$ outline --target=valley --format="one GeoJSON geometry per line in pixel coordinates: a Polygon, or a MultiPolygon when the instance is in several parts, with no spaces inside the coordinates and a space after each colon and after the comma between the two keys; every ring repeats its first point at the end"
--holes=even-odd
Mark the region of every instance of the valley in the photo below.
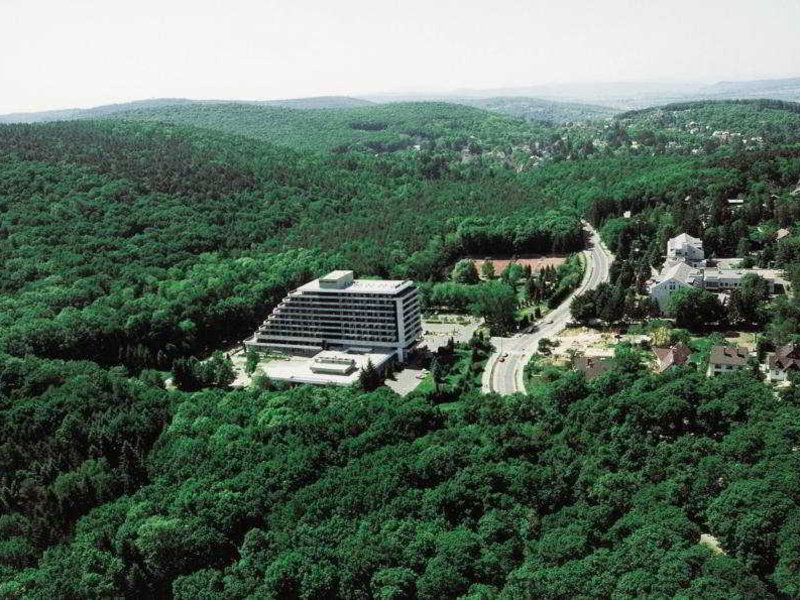
{"type": "Polygon", "coordinates": [[[794,344],[800,339],[800,195],[800,107],[784,98],[745,98],[721,85],[718,97],[648,107],[545,103],[502,96],[446,101],[387,102],[331,96],[276,102],[162,100],[6,119],[0,133],[0,598],[85,598],[466,599],[788,599],[798,597],[800,392],[794,344]],[[299,385],[280,375],[300,360],[257,348],[259,330],[267,345],[299,327],[310,347],[330,354],[319,372],[343,372],[341,352],[378,340],[400,350],[378,367],[346,365],[347,385],[299,385]],[[651,287],[670,261],[675,239],[703,247],[704,282],[721,268],[781,275],[782,294],[743,273],[728,290],[686,286],[658,304],[651,287]],[[411,334],[395,344],[390,309],[328,307],[325,286],[400,304],[411,334]],[[322,295],[301,320],[278,318],[301,288],[322,295]],[[318,332],[347,320],[348,349],[318,332]],[[367,310],[369,319],[342,315],[367,310]]]}

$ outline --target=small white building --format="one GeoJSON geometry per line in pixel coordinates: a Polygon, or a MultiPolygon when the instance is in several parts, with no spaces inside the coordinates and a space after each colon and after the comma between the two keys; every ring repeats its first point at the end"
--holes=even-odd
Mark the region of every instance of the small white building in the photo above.
{"type": "Polygon", "coordinates": [[[658,304],[661,311],[665,312],[668,306],[669,298],[674,291],[683,287],[696,286],[698,278],[703,279],[700,270],[692,267],[685,263],[681,262],[677,262],[663,269],[661,273],[654,279],[651,282],[649,286],[649,294],[658,304]]]}
{"type": "Polygon", "coordinates": [[[667,241],[667,255],[666,259],[667,263],[678,262],[684,262],[694,266],[702,263],[705,257],[702,240],[691,236],[685,233],[683,233],[667,241]]]}

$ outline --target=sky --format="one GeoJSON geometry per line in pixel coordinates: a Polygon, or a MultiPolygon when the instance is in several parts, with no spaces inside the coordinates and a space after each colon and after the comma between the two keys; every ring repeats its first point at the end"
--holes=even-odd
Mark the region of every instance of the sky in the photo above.
{"type": "Polygon", "coordinates": [[[354,95],[387,92],[443,92],[462,88],[483,89],[557,83],[625,81],[718,81],[800,76],[800,0],[157,0],[0,0],[0,113],[89,106],[140,99],[165,97],[258,100],[327,95],[354,95]]]}

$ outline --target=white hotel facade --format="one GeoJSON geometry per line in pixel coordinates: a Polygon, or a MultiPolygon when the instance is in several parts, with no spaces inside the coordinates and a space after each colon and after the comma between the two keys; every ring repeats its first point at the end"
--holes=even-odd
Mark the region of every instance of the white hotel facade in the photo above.
{"type": "Polygon", "coordinates": [[[312,354],[329,349],[386,352],[393,352],[401,362],[405,361],[407,353],[422,332],[418,289],[412,280],[368,280],[354,279],[352,271],[333,271],[327,275],[303,285],[288,294],[250,339],[244,341],[247,348],[280,350],[290,353],[312,354]]]}

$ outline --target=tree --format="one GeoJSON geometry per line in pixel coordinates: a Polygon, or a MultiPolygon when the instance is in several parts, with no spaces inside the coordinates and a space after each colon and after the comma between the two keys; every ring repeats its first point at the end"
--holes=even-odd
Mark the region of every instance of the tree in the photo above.
{"type": "Polygon", "coordinates": [[[431,378],[433,382],[434,386],[434,392],[438,393],[440,385],[444,380],[445,373],[445,369],[440,360],[438,356],[434,356],[431,362],[430,368],[431,378]]]}
{"type": "Polygon", "coordinates": [[[255,371],[258,366],[260,358],[258,351],[253,348],[247,350],[245,361],[245,366],[244,370],[248,375],[252,375],[255,371]]]}
{"type": "Polygon", "coordinates": [[[362,369],[359,375],[359,386],[365,391],[373,391],[382,385],[383,381],[381,374],[375,367],[370,358],[362,369]]]}
{"type": "Polygon", "coordinates": [[[669,298],[667,313],[676,319],[676,324],[680,327],[696,330],[702,329],[712,324],[719,323],[725,316],[724,308],[719,301],[717,296],[699,288],[689,286],[673,291],[669,298]]]}
{"type": "Polygon", "coordinates": [[[235,374],[232,361],[229,356],[218,351],[213,353],[211,359],[202,364],[201,373],[201,378],[205,387],[227,388],[235,379],[235,374]]]}
{"type": "Polygon", "coordinates": [[[452,271],[451,278],[455,283],[466,284],[477,284],[480,280],[478,272],[474,262],[469,259],[462,259],[457,262],[452,271]]]}
{"type": "Polygon", "coordinates": [[[511,331],[515,325],[516,295],[514,288],[503,281],[489,281],[476,288],[476,293],[473,301],[470,305],[470,310],[473,314],[483,317],[492,333],[497,335],[511,331]]]}
{"type": "Polygon", "coordinates": [[[524,270],[522,266],[517,263],[510,263],[504,270],[502,274],[502,278],[511,285],[515,285],[519,280],[523,278],[524,274],[524,270]]]}
{"type": "Polygon", "coordinates": [[[494,279],[496,275],[495,270],[494,263],[488,258],[484,260],[484,261],[481,267],[481,274],[483,278],[489,280],[494,279]]]}
{"type": "Polygon", "coordinates": [[[596,303],[596,295],[594,290],[587,290],[586,292],[575,296],[570,305],[570,311],[573,318],[579,323],[586,325],[598,317],[598,311],[596,303]]]}
{"type": "Polygon", "coordinates": [[[196,391],[207,387],[226,388],[236,379],[231,358],[218,351],[213,353],[211,358],[203,362],[194,357],[176,359],[172,364],[173,382],[177,388],[183,391],[196,391]]]}
{"type": "Polygon", "coordinates": [[[748,273],[742,279],[740,286],[731,292],[728,308],[728,314],[731,321],[752,324],[763,324],[768,318],[764,311],[764,306],[770,296],[769,283],[762,277],[754,273],[748,273]]]}
{"type": "Polygon", "coordinates": [[[558,341],[553,341],[548,338],[543,338],[538,341],[537,351],[541,354],[548,356],[552,353],[553,348],[558,347],[558,341]]]}
{"type": "Polygon", "coordinates": [[[371,581],[371,588],[373,596],[376,600],[413,600],[415,597],[415,587],[417,576],[415,572],[410,569],[401,567],[396,567],[392,568],[385,568],[376,572],[371,581]]]}

